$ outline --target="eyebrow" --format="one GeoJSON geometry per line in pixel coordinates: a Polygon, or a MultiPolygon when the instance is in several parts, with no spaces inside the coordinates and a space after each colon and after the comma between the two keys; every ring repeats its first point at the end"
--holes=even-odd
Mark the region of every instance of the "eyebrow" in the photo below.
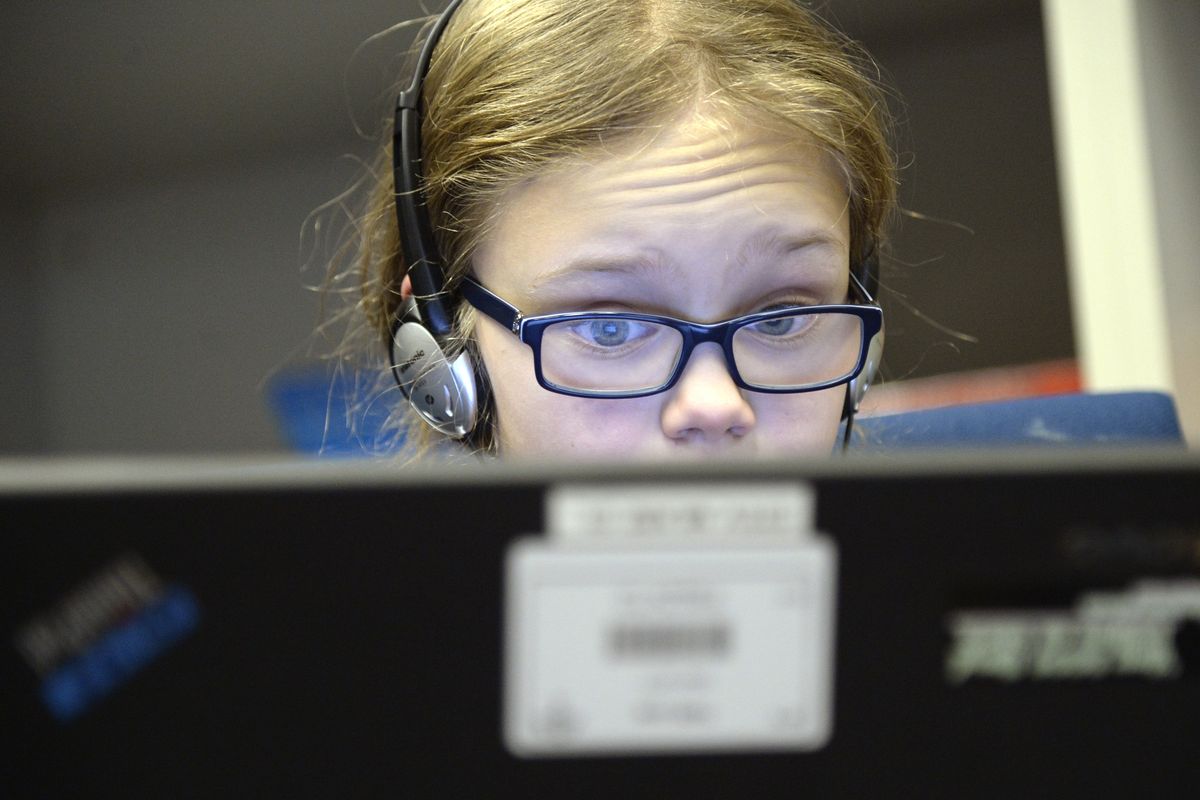
{"type": "Polygon", "coordinates": [[[786,255],[805,250],[824,248],[834,250],[841,250],[845,245],[840,239],[831,233],[821,230],[808,231],[800,234],[771,230],[746,242],[737,254],[738,264],[746,264],[781,255],[786,255]]]}
{"type": "MultiPolygon", "coordinates": [[[[629,276],[650,273],[680,273],[682,265],[673,263],[656,248],[650,250],[612,256],[582,256],[538,277],[531,282],[528,291],[531,295],[546,287],[601,275],[629,276]]],[[[833,234],[820,230],[797,233],[771,230],[746,242],[735,256],[735,262],[741,265],[815,248],[843,249],[843,242],[833,234]]]]}
{"type": "Polygon", "coordinates": [[[605,256],[581,256],[534,279],[529,286],[529,292],[533,293],[546,287],[601,275],[615,275],[619,276],[640,275],[648,273],[679,272],[680,266],[669,262],[657,248],[647,251],[605,256]]]}

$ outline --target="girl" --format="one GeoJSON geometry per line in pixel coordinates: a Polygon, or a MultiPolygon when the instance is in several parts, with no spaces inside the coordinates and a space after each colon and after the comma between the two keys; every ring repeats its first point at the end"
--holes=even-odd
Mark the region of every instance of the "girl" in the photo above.
{"type": "Polygon", "coordinates": [[[410,83],[399,94],[390,149],[382,147],[376,185],[356,243],[362,312],[407,403],[395,403],[412,439],[447,436],[472,450],[509,456],[657,458],[755,457],[830,452],[841,419],[849,423],[879,360],[883,315],[873,301],[879,252],[896,199],[895,167],[882,93],[867,75],[869,59],[793,0],[455,0],[430,29],[410,83]]]}

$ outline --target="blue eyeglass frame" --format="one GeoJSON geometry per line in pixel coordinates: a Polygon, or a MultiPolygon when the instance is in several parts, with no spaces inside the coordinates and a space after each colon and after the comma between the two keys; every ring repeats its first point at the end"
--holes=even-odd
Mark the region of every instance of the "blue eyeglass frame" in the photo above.
{"type": "Polygon", "coordinates": [[[722,346],[728,370],[736,385],[750,391],[773,394],[792,394],[818,391],[845,384],[855,379],[865,366],[871,341],[883,328],[883,311],[872,300],[857,278],[851,273],[852,288],[869,304],[833,304],[810,306],[795,306],[754,313],[711,324],[696,323],[671,317],[631,312],[573,312],[528,316],[469,276],[463,278],[459,288],[464,299],[477,310],[505,327],[534,351],[535,376],[539,385],[551,392],[577,397],[625,399],[655,395],[669,390],[677,383],[697,345],[712,342],[722,346]],[[667,380],[657,387],[634,391],[588,391],[562,387],[545,379],[541,362],[541,344],[545,329],[552,324],[583,318],[624,320],[658,323],[678,330],[684,339],[676,367],[667,380]],[[853,315],[862,320],[858,362],[849,373],[837,379],[801,388],[779,388],[763,387],[746,383],[737,369],[732,343],[735,332],[748,325],[788,316],[821,314],[830,312],[853,315]]]}

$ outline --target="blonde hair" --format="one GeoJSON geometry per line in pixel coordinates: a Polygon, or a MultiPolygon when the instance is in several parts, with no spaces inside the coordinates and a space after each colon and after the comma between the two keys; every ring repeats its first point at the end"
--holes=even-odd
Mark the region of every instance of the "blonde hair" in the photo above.
{"type": "MultiPolygon", "coordinates": [[[[446,291],[452,291],[469,267],[473,253],[492,227],[499,198],[514,185],[573,160],[595,158],[614,143],[670,121],[700,100],[714,108],[768,120],[829,152],[845,174],[849,201],[852,259],[858,261],[881,244],[896,201],[895,159],[890,146],[890,120],[872,61],[858,47],[793,0],[466,0],[451,19],[434,53],[423,89],[422,147],[425,194],[446,271],[446,291]]],[[[401,301],[400,285],[407,268],[396,237],[390,139],[379,150],[367,211],[358,222],[354,262],[362,290],[359,307],[381,353],[401,301]]],[[[459,308],[457,342],[472,349],[470,309],[459,308]]],[[[474,444],[485,450],[495,449],[490,420],[485,419],[474,444]]],[[[424,426],[415,422],[408,434],[426,437],[424,426]]],[[[480,360],[475,358],[477,373],[485,381],[480,360]]]]}

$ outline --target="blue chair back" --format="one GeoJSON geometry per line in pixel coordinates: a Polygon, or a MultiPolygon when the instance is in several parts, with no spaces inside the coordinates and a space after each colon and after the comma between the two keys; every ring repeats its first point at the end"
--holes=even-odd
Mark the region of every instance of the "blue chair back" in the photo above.
{"type": "Polygon", "coordinates": [[[329,457],[352,457],[375,453],[399,446],[403,440],[395,434],[389,435],[383,429],[388,415],[386,403],[378,402],[351,410],[349,401],[355,395],[354,387],[340,375],[334,375],[322,365],[280,371],[269,381],[266,388],[266,401],[277,423],[283,443],[296,452],[329,457]],[[353,427],[347,423],[351,413],[356,417],[353,427]]]}
{"type": "Polygon", "coordinates": [[[1114,392],[1110,393],[1078,393],[979,403],[859,418],[855,420],[856,446],[862,449],[878,449],[1016,446],[1028,447],[1098,445],[1182,445],[1184,440],[1174,403],[1170,395],[1159,392],[1114,392]]]}

